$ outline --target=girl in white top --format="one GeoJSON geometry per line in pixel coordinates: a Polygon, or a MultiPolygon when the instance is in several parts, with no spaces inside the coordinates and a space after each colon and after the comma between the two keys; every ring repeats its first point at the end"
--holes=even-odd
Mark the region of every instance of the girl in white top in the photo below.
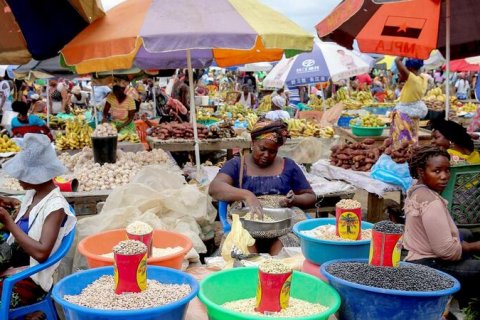
{"type": "MultiPolygon", "coordinates": [[[[19,206],[18,200],[6,198],[0,198],[0,221],[10,234],[7,242],[12,250],[11,268],[26,265],[32,267],[47,260],[59,247],[64,237],[74,230],[76,219],[68,203],[53,182],[52,179],[65,173],[66,169],[58,159],[48,137],[41,134],[25,134],[23,150],[3,166],[5,172],[19,181],[26,193],[15,221],[10,215],[5,208],[19,206]]],[[[53,284],[53,274],[59,264],[58,263],[18,283],[14,288],[14,295],[16,299],[12,299],[13,307],[30,304],[35,302],[49,291],[53,284]]],[[[3,263],[2,268],[8,267],[7,263],[3,263]]],[[[0,288],[3,283],[0,279],[0,288]]]]}
{"type": "Polygon", "coordinates": [[[248,85],[244,85],[242,88],[242,92],[238,98],[237,99],[237,103],[239,103],[243,105],[244,107],[249,108],[253,108],[253,107],[255,104],[255,95],[250,92],[249,87],[248,85]]]}

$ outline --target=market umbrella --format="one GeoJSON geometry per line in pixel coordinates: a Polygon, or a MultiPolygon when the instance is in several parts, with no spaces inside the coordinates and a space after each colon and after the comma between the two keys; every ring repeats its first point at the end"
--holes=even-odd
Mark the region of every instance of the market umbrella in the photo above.
{"type": "Polygon", "coordinates": [[[320,82],[324,82],[329,80],[336,81],[349,78],[357,75],[367,73],[370,69],[370,65],[354,52],[336,44],[331,42],[319,42],[315,42],[313,50],[308,53],[303,53],[291,58],[284,58],[275,66],[263,81],[263,85],[266,87],[280,88],[286,85],[290,87],[315,84],[320,82]]]}
{"type": "MultiPolygon", "coordinates": [[[[105,17],[94,22],[62,49],[61,53],[66,65],[72,66],[78,73],[105,71],[121,68],[126,69],[135,66],[145,69],[168,69],[185,67],[189,69],[189,82],[193,84],[192,67],[201,68],[208,66],[215,60],[216,64],[222,67],[262,61],[279,61],[284,53],[288,56],[312,49],[313,36],[285,17],[256,0],[127,0],[109,11],[105,17]]],[[[193,86],[190,86],[190,107],[194,129],[196,161],[199,166],[199,154],[195,115],[194,95],[193,86]]]]}
{"type": "Polygon", "coordinates": [[[257,63],[253,63],[245,64],[245,65],[238,68],[239,71],[246,72],[266,72],[270,71],[273,67],[273,65],[271,63],[267,62],[259,62],[257,63]]]}
{"type": "Polygon", "coordinates": [[[0,64],[26,64],[32,58],[42,60],[55,56],[62,47],[91,22],[104,15],[100,0],[44,0],[40,1],[24,0],[0,0],[0,64]]]}
{"type": "Polygon", "coordinates": [[[480,63],[476,63],[474,62],[472,63],[468,62],[473,60],[465,59],[458,59],[450,62],[450,70],[454,72],[466,72],[470,71],[475,72],[480,71],[480,63]]]}
{"type": "Polygon", "coordinates": [[[428,59],[432,50],[437,48],[446,56],[447,41],[446,32],[450,30],[450,38],[451,58],[455,59],[473,56],[480,54],[480,20],[477,15],[480,10],[480,1],[474,0],[454,0],[454,6],[452,0],[432,0],[388,1],[397,3],[380,4],[381,0],[344,0],[326,18],[315,26],[319,37],[330,39],[351,49],[353,40],[357,40],[360,51],[371,53],[379,53],[400,56],[415,57],[421,59],[428,59]],[[450,22],[450,28],[446,27],[450,22]]]}
{"type": "MultiPolygon", "coordinates": [[[[477,16],[480,9],[480,1],[474,0],[456,0],[454,7],[451,0],[412,0],[408,1],[392,0],[344,0],[326,18],[316,25],[318,36],[334,40],[348,47],[352,46],[354,38],[362,52],[379,53],[423,59],[428,59],[431,52],[437,47],[445,55],[447,62],[446,74],[448,79],[451,58],[457,59],[480,54],[480,20],[477,16]]],[[[446,86],[446,117],[448,117],[450,87],[446,86]]]]}

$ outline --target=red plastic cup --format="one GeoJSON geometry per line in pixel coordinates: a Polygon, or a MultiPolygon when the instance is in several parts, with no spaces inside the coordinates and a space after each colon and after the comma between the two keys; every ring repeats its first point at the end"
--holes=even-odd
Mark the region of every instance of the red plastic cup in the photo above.
{"type": "Polygon", "coordinates": [[[76,192],[78,188],[79,183],[77,179],[66,180],[65,178],[61,177],[55,177],[53,180],[54,184],[59,187],[60,191],[63,192],[76,192]]]}
{"type": "Polygon", "coordinates": [[[288,307],[289,303],[291,284],[292,272],[277,274],[273,274],[262,272],[259,268],[259,280],[257,288],[256,301],[256,306],[255,311],[262,313],[274,312],[278,312],[288,307]]]}
{"type": "Polygon", "coordinates": [[[337,206],[336,209],[336,235],[342,239],[357,240],[361,240],[361,231],[362,215],[361,208],[349,209],[344,209],[337,206]]]}
{"type": "Polygon", "coordinates": [[[136,240],[144,243],[147,247],[148,258],[149,257],[153,256],[152,255],[153,231],[153,229],[151,233],[140,235],[131,234],[127,232],[127,238],[130,240],[136,240]]]}
{"type": "Polygon", "coordinates": [[[384,233],[372,230],[372,238],[370,246],[369,264],[374,266],[393,267],[398,267],[400,262],[401,254],[402,242],[402,234],[392,234],[384,233]]]}
{"type": "Polygon", "coordinates": [[[147,260],[147,253],[146,251],[139,254],[131,255],[125,255],[114,253],[114,270],[115,292],[116,294],[129,293],[136,293],[144,291],[147,287],[147,278],[146,274],[147,260]]]}

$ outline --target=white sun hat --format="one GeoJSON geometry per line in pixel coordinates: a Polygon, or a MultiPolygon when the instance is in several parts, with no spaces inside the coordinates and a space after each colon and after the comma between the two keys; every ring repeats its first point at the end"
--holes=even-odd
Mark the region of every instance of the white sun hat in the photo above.
{"type": "Polygon", "coordinates": [[[49,139],[46,135],[29,133],[24,136],[22,150],[14,157],[3,165],[3,168],[7,174],[21,181],[31,184],[42,184],[56,177],[66,173],[66,168],[58,159],[55,151],[52,147],[49,139]]]}

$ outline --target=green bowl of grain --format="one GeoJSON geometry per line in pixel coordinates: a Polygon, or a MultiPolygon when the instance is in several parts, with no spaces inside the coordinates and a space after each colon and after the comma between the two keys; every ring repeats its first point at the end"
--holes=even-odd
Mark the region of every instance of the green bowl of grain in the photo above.
{"type": "MultiPolygon", "coordinates": [[[[251,308],[247,308],[249,313],[244,313],[232,310],[227,306],[249,299],[255,299],[256,295],[258,279],[258,267],[249,267],[247,268],[236,268],[214,273],[205,278],[200,284],[199,299],[205,304],[210,320],[242,320],[265,319],[283,319],[283,317],[265,316],[254,312],[251,308]]],[[[322,311],[312,314],[295,316],[294,319],[301,320],[318,320],[327,319],[339,309],[341,301],[339,295],[336,290],[326,283],[316,277],[297,271],[293,272],[290,297],[307,303],[317,305],[312,307],[317,309],[318,305],[323,306],[322,311]]],[[[307,308],[300,308],[303,314],[308,313],[307,308]]],[[[294,308],[295,300],[290,299],[290,303],[294,308]]]]}

